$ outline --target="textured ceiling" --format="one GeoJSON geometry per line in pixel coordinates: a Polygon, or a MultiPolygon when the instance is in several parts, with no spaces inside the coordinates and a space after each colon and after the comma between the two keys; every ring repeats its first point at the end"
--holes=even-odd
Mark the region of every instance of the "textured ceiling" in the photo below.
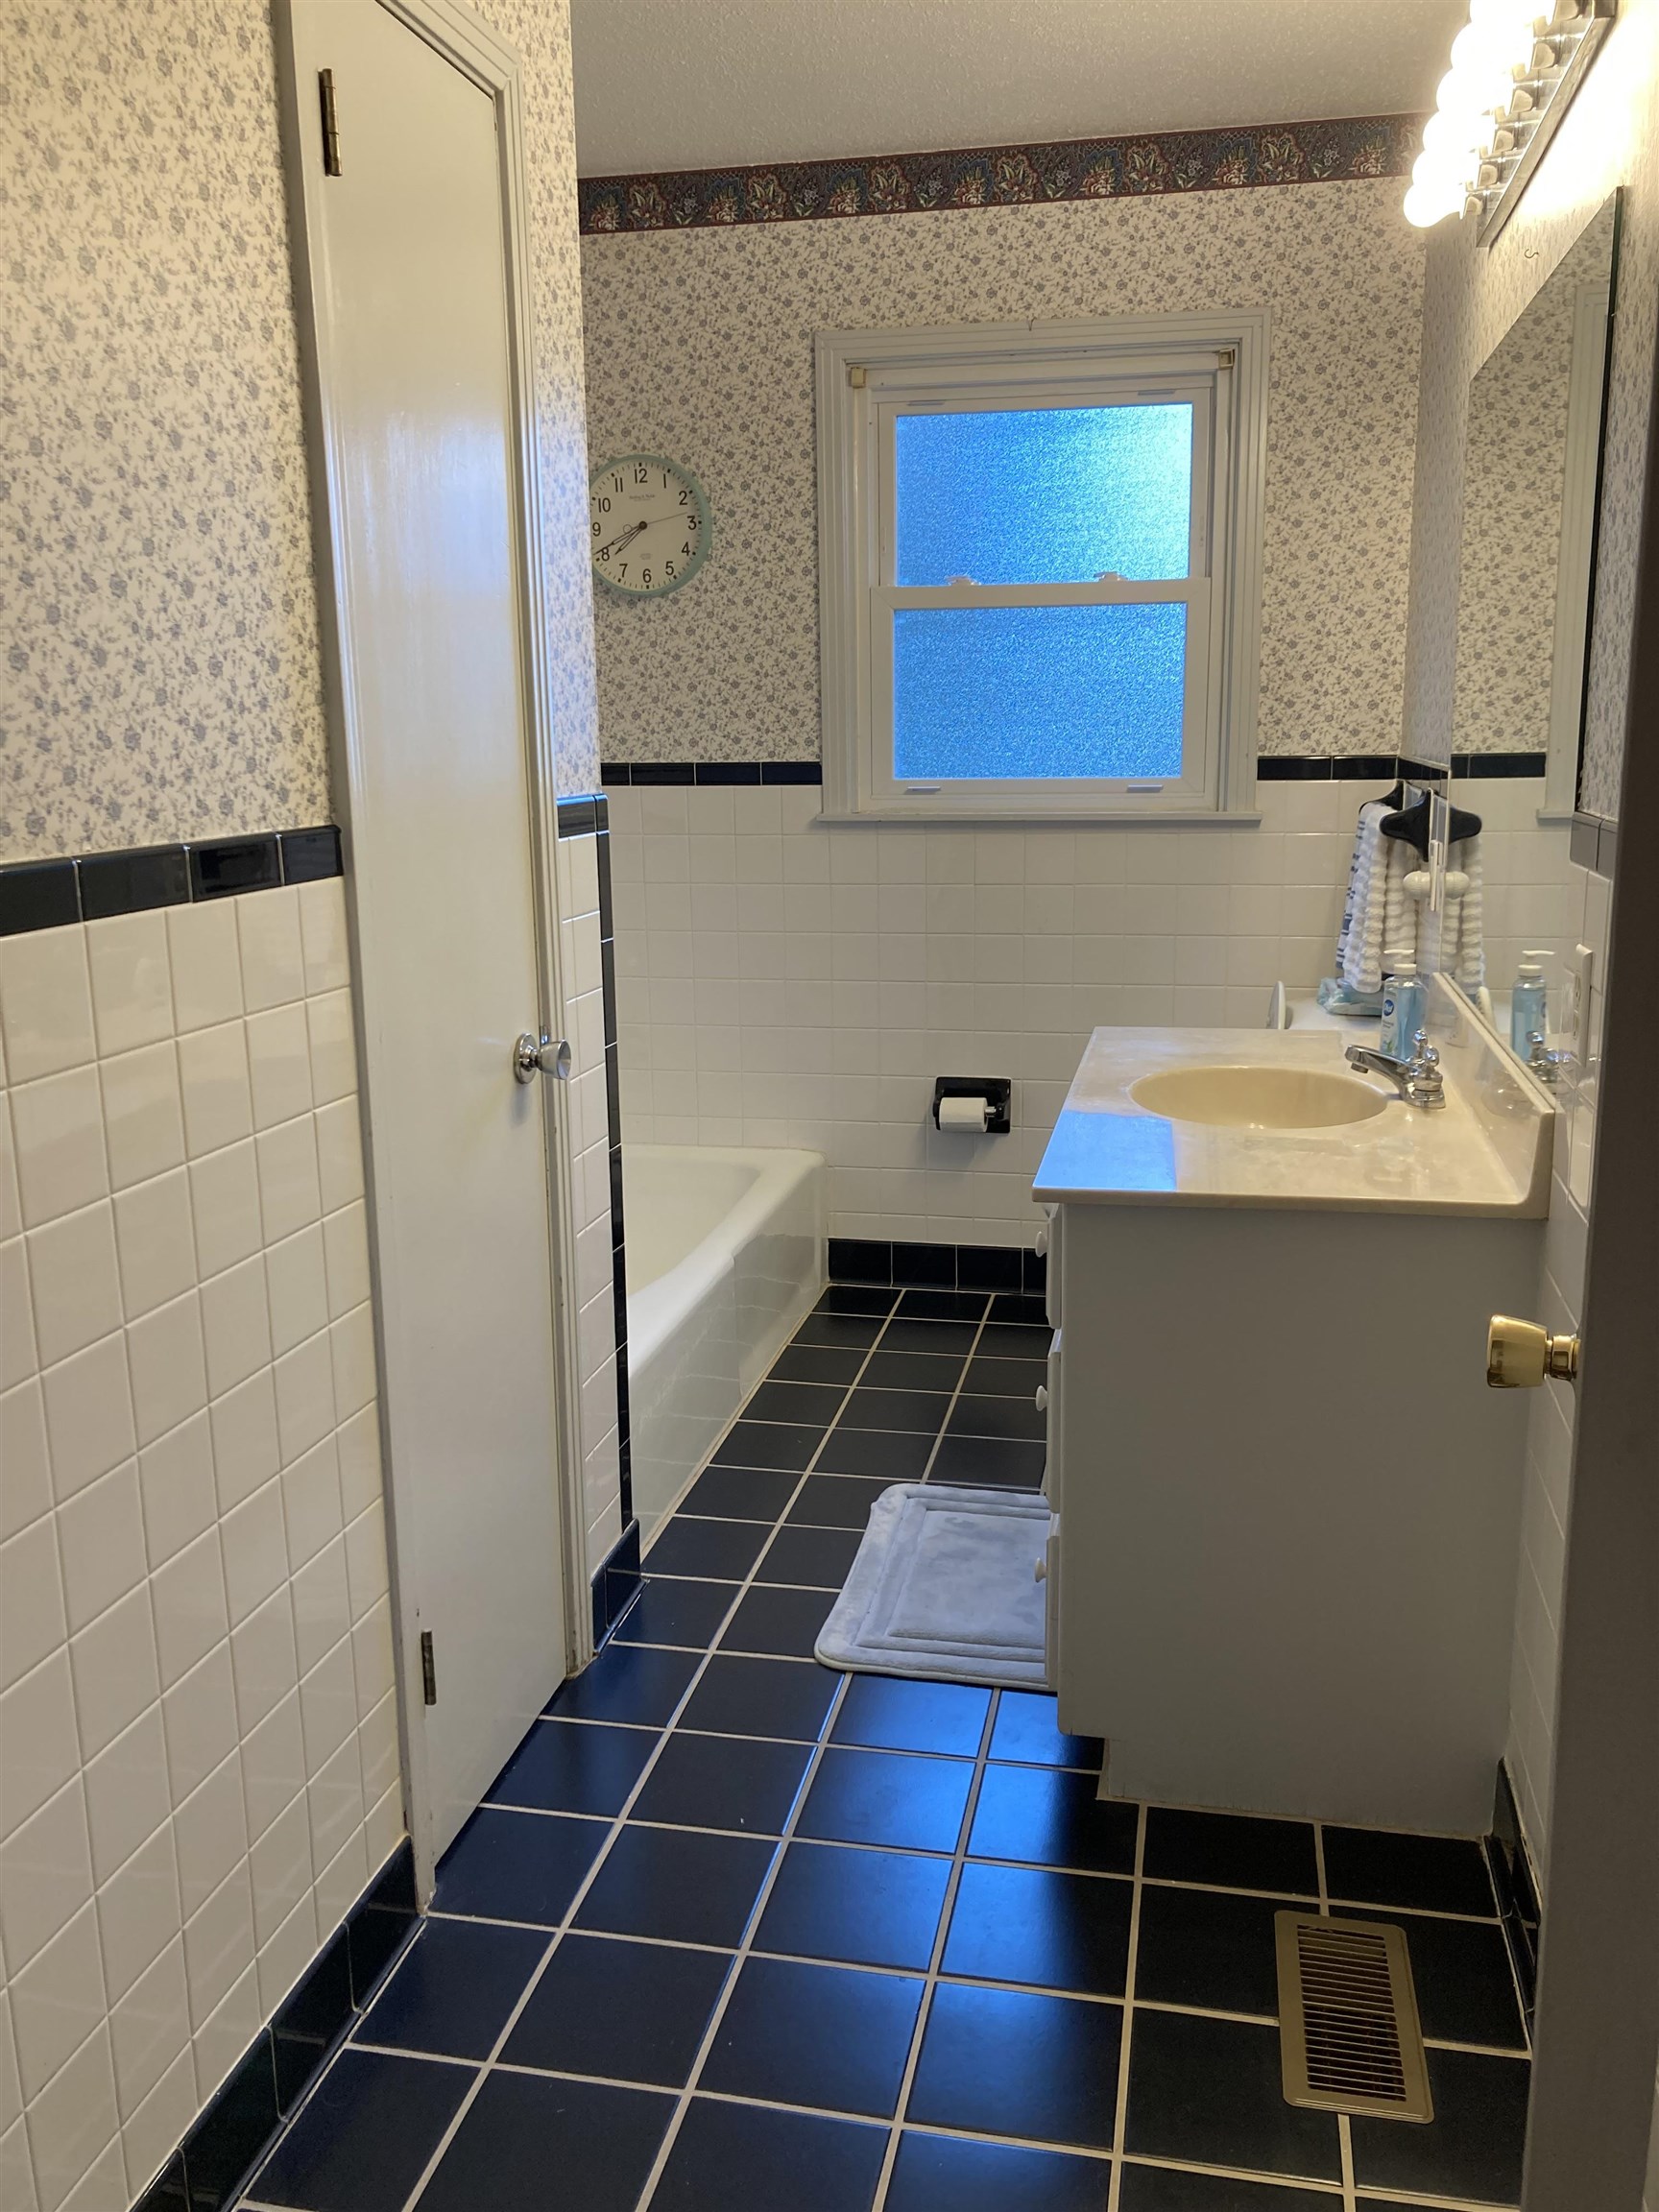
{"type": "Polygon", "coordinates": [[[571,0],[579,171],[591,176],[1220,127],[1232,124],[1411,111],[1429,106],[1467,0],[571,0]]]}

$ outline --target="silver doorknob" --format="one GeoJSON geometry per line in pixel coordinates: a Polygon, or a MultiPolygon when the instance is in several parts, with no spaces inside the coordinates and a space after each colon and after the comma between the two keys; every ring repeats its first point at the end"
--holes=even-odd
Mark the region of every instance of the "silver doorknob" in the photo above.
{"type": "Polygon", "coordinates": [[[568,1080],[571,1069],[571,1048],[567,1042],[525,1032],[518,1037],[513,1049],[513,1070],[517,1082],[528,1085],[539,1072],[561,1080],[568,1080]]]}
{"type": "Polygon", "coordinates": [[[1501,1389],[1537,1387],[1547,1379],[1574,1382],[1578,1373],[1579,1340],[1576,1335],[1553,1335],[1537,1323],[1505,1315],[1494,1315],[1488,1325],[1486,1379],[1488,1386],[1501,1389]]]}

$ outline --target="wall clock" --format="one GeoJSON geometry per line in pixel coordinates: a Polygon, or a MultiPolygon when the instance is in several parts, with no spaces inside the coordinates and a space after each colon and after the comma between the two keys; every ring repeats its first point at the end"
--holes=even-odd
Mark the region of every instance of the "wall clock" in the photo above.
{"type": "Polygon", "coordinates": [[[691,470],[661,456],[638,453],[605,461],[590,476],[590,556],[593,575],[607,589],[630,600],[656,597],[674,591],[696,575],[708,556],[711,536],[711,514],[706,493],[691,470]]]}

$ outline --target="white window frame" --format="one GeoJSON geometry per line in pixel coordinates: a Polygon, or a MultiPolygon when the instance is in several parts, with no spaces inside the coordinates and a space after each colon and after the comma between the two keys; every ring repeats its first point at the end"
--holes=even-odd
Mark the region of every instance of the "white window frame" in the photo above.
{"type": "Polygon", "coordinates": [[[824,813],[839,820],[1237,820],[1254,807],[1267,367],[1267,311],[911,330],[823,332],[816,337],[824,813]],[[1194,399],[1194,516],[1189,578],[1173,582],[902,588],[890,584],[894,533],[894,419],[902,413],[1135,402],[1151,397],[1194,399]],[[960,780],[932,784],[897,781],[892,773],[892,613],[895,606],[1140,604],[1185,600],[1189,611],[1188,746],[1179,778],[960,780]]]}

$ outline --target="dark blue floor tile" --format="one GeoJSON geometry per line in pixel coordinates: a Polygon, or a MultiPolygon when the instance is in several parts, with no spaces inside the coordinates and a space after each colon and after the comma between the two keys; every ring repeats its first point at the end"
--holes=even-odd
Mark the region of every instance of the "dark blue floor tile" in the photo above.
{"type": "Polygon", "coordinates": [[[941,1441],[929,1473],[929,1481],[947,1484],[978,1485],[1034,1490],[1041,1486],[1046,1470],[1047,1446],[1041,1441],[996,1438],[975,1434],[948,1433],[941,1441]]]}
{"type": "Polygon", "coordinates": [[[593,1815],[613,1815],[619,1812],[655,1747],[658,1736],[645,1728],[582,1723],[545,1719],[537,1722],[509,1765],[485,1795],[491,1804],[593,1815]]]}
{"type": "Polygon", "coordinates": [[[250,2192],[262,2203],[303,2208],[303,2212],[399,2212],[475,2078],[471,2068],[347,2048],[333,2063],[256,2176],[250,2192]]]}
{"type": "Polygon", "coordinates": [[[799,1338],[785,1348],[773,1364],[770,1374],[773,1379],[835,1383],[845,1387],[852,1383],[862,1366],[865,1355],[862,1346],[821,1344],[799,1338]]]}
{"type": "Polygon", "coordinates": [[[792,1341],[794,1347],[827,1347],[838,1350],[862,1352],[875,1342],[881,1330],[886,1309],[842,1312],[821,1308],[805,1321],[792,1341]]]}
{"type": "Polygon", "coordinates": [[[910,2121],[1065,2146],[1110,2150],[1115,2128],[1121,2023],[1118,2006],[940,1983],[934,1991],[906,2114],[910,2121]]]}
{"type": "Polygon", "coordinates": [[[358,2022],[354,2041],[432,2055],[481,2059],[488,2057],[548,1946],[544,1931],[455,1921],[430,1917],[368,2013],[358,2022]]]}
{"type": "Polygon", "coordinates": [[[699,2086],[771,2103],[825,2108],[877,2117],[891,2117],[896,2108],[924,1985],[919,1979],[753,1957],[743,1965],[699,2086]]]}
{"type": "Polygon", "coordinates": [[[738,1593],[731,1582],[688,1580],[647,1575],[639,1596],[615,1631],[615,1642],[707,1648],[738,1593]]]}
{"type": "Polygon", "coordinates": [[[965,1395],[1023,1398],[1029,1402],[1034,1401],[1036,1389],[1046,1382],[1046,1358],[1012,1358],[976,1355],[968,1364],[962,1387],[965,1395]]]}
{"type": "Polygon", "coordinates": [[[508,2064],[677,2088],[685,2085],[732,1961],[729,1953],[572,1934],[565,1936],[514,2028],[503,2056],[508,2064]]]}
{"type": "MultiPolygon", "coordinates": [[[[1335,2115],[1290,2106],[1284,2099],[1279,2032],[1270,2026],[1136,2008],[1130,2056],[1126,2149],[1135,2153],[1294,2178],[1338,2180],[1342,2175],[1335,2115]]],[[[1391,2121],[1385,2125],[1399,2134],[1419,2132],[1391,2121]]]]}
{"type": "Polygon", "coordinates": [[[942,1966],[946,1974],[1094,1995],[1123,1994],[1134,1886],[1115,1878],[969,1863],[959,1883],[942,1966]]]}
{"type": "Polygon", "coordinates": [[[1472,1839],[1327,1826],[1322,1833],[1328,1892],[1334,1907],[1343,1901],[1399,1908],[1494,1916],[1498,1910],[1481,1844],[1472,1839]]]}
{"type": "Polygon", "coordinates": [[[969,1762],[830,1745],[825,1751],[795,1832],[808,1838],[948,1853],[955,1851],[974,1767],[969,1762]]]}
{"type": "Polygon", "coordinates": [[[825,1431],[836,1415],[845,1392],[839,1384],[769,1379],[760,1382],[744,1409],[745,1422],[782,1423],[825,1431]]]}
{"type": "Polygon", "coordinates": [[[1502,1925],[1401,1912],[1386,1913],[1343,1907],[1340,1916],[1356,1920],[1382,1919],[1403,1928],[1407,1936],[1414,1988],[1424,2035],[1435,2040],[1486,2046],[1501,2050],[1525,2051],[1526,2043],[1508,1946],[1502,1925]]]}
{"type": "Polygon", "coordinates": [[[1279,1910],[1309,1911],[1308,1901],[1145,1884],[1142,1887],[1137,1956],[1136,1997],[1148,2002],[1278,2018],[1278,1993],[1275,1914],[1279,1910]]]}
{"type": "Polygon", "coordinates": [[[1142,1870],[1148,1877],[1238,1889],[1251,1889],[1301,1897],[1317,1896],[1319,1883],[1312,1823],[1152,1807],[1148,1811],[1142,1870]]]}
{"type": "Polygon", "coordinates": [[[781,1516],[801,1478],[797,1475],[768,1469],[710,1466],[699,1478],[676,1512],[692,1516],[774,1522],[781,1516]]]}
{"type": "Polygon", "coordinates": [[[975,1688],[860,1674],[852,1680],[832,1731],[832,1741],[877,1748],[934,1752],[972,1757],[977,1753],[991,1693],[975,1688]]]}
{"type": "Polygon", "coordinates": [[[1005,1690],[1001,1692],[989,1757],[997,1761],[1072,1767],[1098,1772],[1102,1762],[1103,1745],[1101,1740],[1061,1732],[1056,1722],[1057,1698],[1051,1694],[1005,1690]]]}
{"type": "Polygon", "coordinates": [[[1046,1332],[1047,1327],[1046,1308],[1044,1297],[1028,1292],[1024,1293],[1003,1292],[994,1298],[988,1319],[991,1329],[997,1329],[1006,1325],[1033,1327],[1046,1332]]]}
{"type": "Polygon", "coordinates": [[[745,1837],[706,1835],[629,1825],[619,1835],[583,1903],[577,1924],[585,1930],[637,1935],[667,1940],[734,1947],[739,1940],[774,1852],[772,1842],[745,1837]]]}
{"type": "Polygon", "coordinates": [[[1112,2170],[1108,2162],[1063,2153],[961,2140],[905,2129],[885,2201],[885,2212],[1106,2212],[1112,2170]]]}
{"type": "Polygon", "coordinates": [[[1046,1437],[1046,1413],[1039,1408],[1031,1392],[1014,1398],[986,1395],[965,1395],[959,1399],[947,1427],[948,1438],[971,1438],[994,1441],[1043,1443],[1046,1437]]]}
{"type": "Polygon", "coordinates": [[[919,1969],[928,1965],[950,1874],[949,1860],[807,1842],[790,1843],[761,1919],[756,1941],[760,1950],[834,1961],[919,1969]]]}
{"type": "Polygon", "coordinates": [[[433,1905],[436,1911],[551,1926],[561,1921],[611,1829],[604,1820],[485,1808],[475,1814],[440,1864],[433,1905]]]}
{"type": "MultiPolygon", "coordinates": [[[[880,1390],[951,1394],[956,1388],[965,1365],[962,1355],[878,1349],[871,1357],[863,1372],[859,1387],[880,1390]]],[[[864,1423],[857,1426],[902,1427],[902,1423],[864,1423]]]]}
{"type": "Polygon", "coordinates": [[[548,1715],[565,1720],[602,1721],[658,1728],[665,1723],[683,1695],[698,1663],[696,1653],[642,1647],[625,1643],[613,1643],[601,1651],[589,1668],[561,1686],[546,1709],[548,1715]]]}
{"type": "Polygon", "coordinates": [[[870,2212],[889,2138],[885,2127],[697,2098],[692,2102],[650,2203],[650,2212],[870,2212]]]}
{"type": "Polygon", "coordinates": [[[1139,1810],[1134,1805],[1098,1799],[1094,1780],[1086,1773],[988,1765],[979,1794],[969,1846],[971,1854],[1088,1871],[1129,1873],[1133,1868],[1139,1810]]]}
{"type": "Polygon", "coordinates": [[[675,1732],[670,1735],[631,1815],[639,1821],[771,1836],[781,1835],[811,1754],[809,1744],[675,1732]]]}
{"type": "Polygon", "coordinates": [[[801,1340],[821,1315],[884,1317],[891,1310],[899,1295],[898,1291],[882,1286],[832,1284],[825,1291],[796,1339],[801,1340]]]}
{"type": "Polygon", "coordinates": [[[979,1358],[1046,1359],[1051,1347],[1053,1332],[1046,1321],[1012,1324],[1001,1323],[994,1315],[980,1336],[974,1355],[979,1358]]]}
{"type": "Polygon", "coordinates": [[[705,1581],[741,1581],[747,1576],[770,1533],[765,1524],[742,1520],[721,1520],[687,1517],[671,1519],[657,1536],[644,1559],[648,1576],[684,1576],[705,1581]]]}
{"type": "Polygon", "coordinates": [[[834,1593],[791,1588],[755,1587],[745,1595],[733,1621],[720,1639],[720,1650],[765,1655],[781,1655],[810,1659],[814,1654],[818,1636],[834,1601],[834,1593]]]}
{"type": "Polygon", "coordinates": [[[852,1529],[862,1532],[872,1507],[888,1484],[885,1479],[869,1479],[838,1473],[809,1475],[785,1519],[788,1526],[852,1529]]]}
{"type": "Polygon", "coordinates": [[[551,2204],[566,2204],[583,2212],[633,2212],[675,2106],[675,2099],[643,2090],[496,2072],[487,2078],[420,2200],[423,2212],[547,2212],[551,2204]]]}
{"type": "Polygon", "coordinates": [[[1530,2069],[1524,2059],[1431,2049],[1427,2055],[1433,2118],[1430,2124],[1407,2127],[1387,2121],[1357,2117],[1351,2121],[1355,2176],[1358,2185],[1509,2206],[1519,2202],[1530,2069]]]}
{"type": "Polygon", "coordinates": [[[806,1467],[822,1440],[824,1431],[822,1425],[746,1420],[738,1421],[713,1454],[713,1465],[761,1468],[800,1474],[806,1467]]]}
{"type": "Polygon", "coordinates": [[[1325,2193],[1194,2173],[1124,2164],[1119,2212],[1336,2212],[1341,2198],[1325,2193]]]}
{"type": "Polygon", "coordinates": [[[757,1572],[757,1583],[840,1591],[858,1551],[860,1538],[857,1532],[785,1526],[779,1530],[759,1562],[757,1572]]]}
{"type": "Polygon", "coordinates": [[[882,1431],[837,1427],[830,1431],[817,1465],[817,1473],[857,1477],[885,1485],[922,1479],[936,1443],[933,1434],[922,1432],[882,1431]]]}
{"type": "Polygon", "coordinates": [[[943,1425],[950,1403],[949,1382],[940,1389],[899,1389],[877,1385],[873,1380],[859,1384],[851,1395],[839,1419],[840,1429],[911,1433],[934,1437],[943,1425]]]}
{"type": "Polygon", "coordinates": [[[919,1320],[963,1324],[982,1320],[989,1301],[984,1292],[916,1288],[904,1290],[900,1299],[897,1316],[902,1320],[919,1320]]]}
{"type": "Polygon", "coordinates": [[[835,1694],[839,1676],[809,1662],[719,1654],[712,1656],[679,1722],[680,1729],[811,1742],[817,1738],[835,1694]]]}
{"type": "Polygon", "coordinates": [[[974,1348],[977,1332],[976,1323],[964,1320],[929,1320],[902,1315],[888,1323],[879,1340],[880,1350],[922,1353],[934,1356],[965,1358],[974,1348]]]}

